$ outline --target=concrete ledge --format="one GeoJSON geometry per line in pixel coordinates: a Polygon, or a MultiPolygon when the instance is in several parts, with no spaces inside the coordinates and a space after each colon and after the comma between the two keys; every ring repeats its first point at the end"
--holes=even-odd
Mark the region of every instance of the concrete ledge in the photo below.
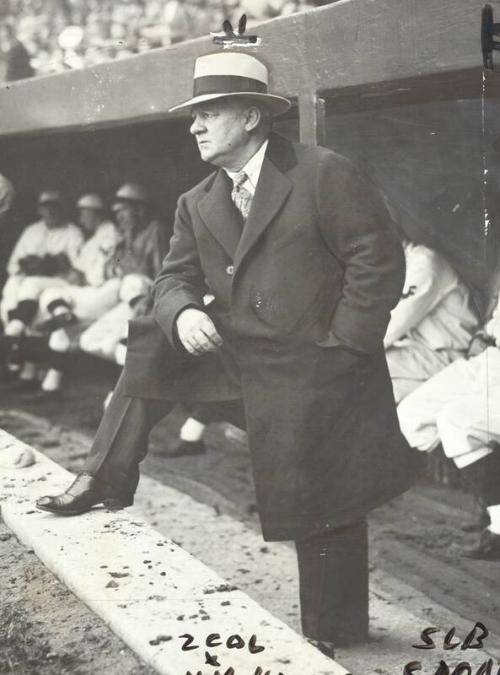
{"type": "MultiPolygon", "coordinates": [[[[165,675],[184,675],[188,673],[208,675],[231,673],[245,675],[269,671],[273,675],[347,675],[346,669],[322,655],[300,636],[242,592],[229,586],[224,579],[174,543],[146,524],[132,508],[116,513],[96,508],[91,513],[75,518],[61,518],[36,510],[32,500],[43,494],[56,493],[67,487],[73,475],[35,450],[36,463],[29,468],[0,471],[0,497],[4,521],[70,589],[93,610],[145,661],[165,675]],[[183,651],[181,635],[191,634],[198,649],[183,651]],[[229,648],[225,642],[231,635],[239,635],[246,644],[241,648],[229,648]],[[220,634],[223,645],[214,647],[205,647],[206,637],[214,633],[220,634]],[[257,635],[257,644],[265,648],[259,653],[249,653],[248,644],[252,635],[257,635]],[[217,658],[219,665],[206,665],[205,651],[217,658]]],[[[0,429],[0,450],[13,445],[26,445],[0,429]]]]}

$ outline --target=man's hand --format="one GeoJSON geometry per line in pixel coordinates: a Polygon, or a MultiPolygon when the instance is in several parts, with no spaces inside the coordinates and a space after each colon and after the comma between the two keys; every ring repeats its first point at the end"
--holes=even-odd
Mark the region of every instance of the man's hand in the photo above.
{"type": "Polygon", "coordinates": [[[195,308],[187,308],[180,313],[176,321],[176,325],[178,336],[182,344],[189,353],[193,355],[200,355],[207,352],[211,352],[215,351],[222,346],[223,341],[210,317],[202,311],[195,308]]]}

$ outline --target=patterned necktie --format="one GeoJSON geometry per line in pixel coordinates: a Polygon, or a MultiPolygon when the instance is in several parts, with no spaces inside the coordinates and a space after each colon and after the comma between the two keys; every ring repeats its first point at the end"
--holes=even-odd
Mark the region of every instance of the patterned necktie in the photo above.
{"type": "Polygon", "coordinates": [[[233,188],[231,194],[231,198],[237,208],[245,221],[248,217],[252,202],[253,196],[247,188],[243,187],[244,182],[249,178],[244,171],[240,171],[233,179],[233,188]]]}

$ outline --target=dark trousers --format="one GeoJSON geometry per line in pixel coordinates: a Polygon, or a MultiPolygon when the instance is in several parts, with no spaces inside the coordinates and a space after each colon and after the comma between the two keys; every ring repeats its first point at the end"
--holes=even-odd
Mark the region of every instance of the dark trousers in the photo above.
{"type": "MultiPolygon", "coordinates": [[[[368,553],[366,520],[317,536],[308,537],[295,542],[298,557],[302,624],[304,635],[312,639],[333,642],[337,645],[366,640],[368,632],[368,553]]],[[[139,464],[147,454],[149,433],[156,424],[173,409],[175,402],[129,397],[124,395],[123,378],[120,378],[101,422],[85,466],[86,471],[117,488],[121,492],[134,494],[139,480],[139,464]]],[[[234,410],[239,414],[241,403],[235,403],[234,410]]]]}
{"type": "Polygon", "coordinates": [[[500,504],[500,448],[495,446],[494,452],[471,464],[461,469],[462,474],[470,486],[472,491],[479,501],[486,506],[491,506],[500,504]]]}

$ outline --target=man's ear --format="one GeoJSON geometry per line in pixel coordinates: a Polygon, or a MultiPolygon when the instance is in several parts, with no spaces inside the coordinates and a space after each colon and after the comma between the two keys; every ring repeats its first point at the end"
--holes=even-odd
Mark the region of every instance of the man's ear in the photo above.
{"type": "Polygon", "coordinates": [[[245,128],[247,132],[250,132],[257,128],[262,118],[262,113],[259,107],[255,105],[252,105],[247,108],[245,115],[246,115],[245,128]]]}

